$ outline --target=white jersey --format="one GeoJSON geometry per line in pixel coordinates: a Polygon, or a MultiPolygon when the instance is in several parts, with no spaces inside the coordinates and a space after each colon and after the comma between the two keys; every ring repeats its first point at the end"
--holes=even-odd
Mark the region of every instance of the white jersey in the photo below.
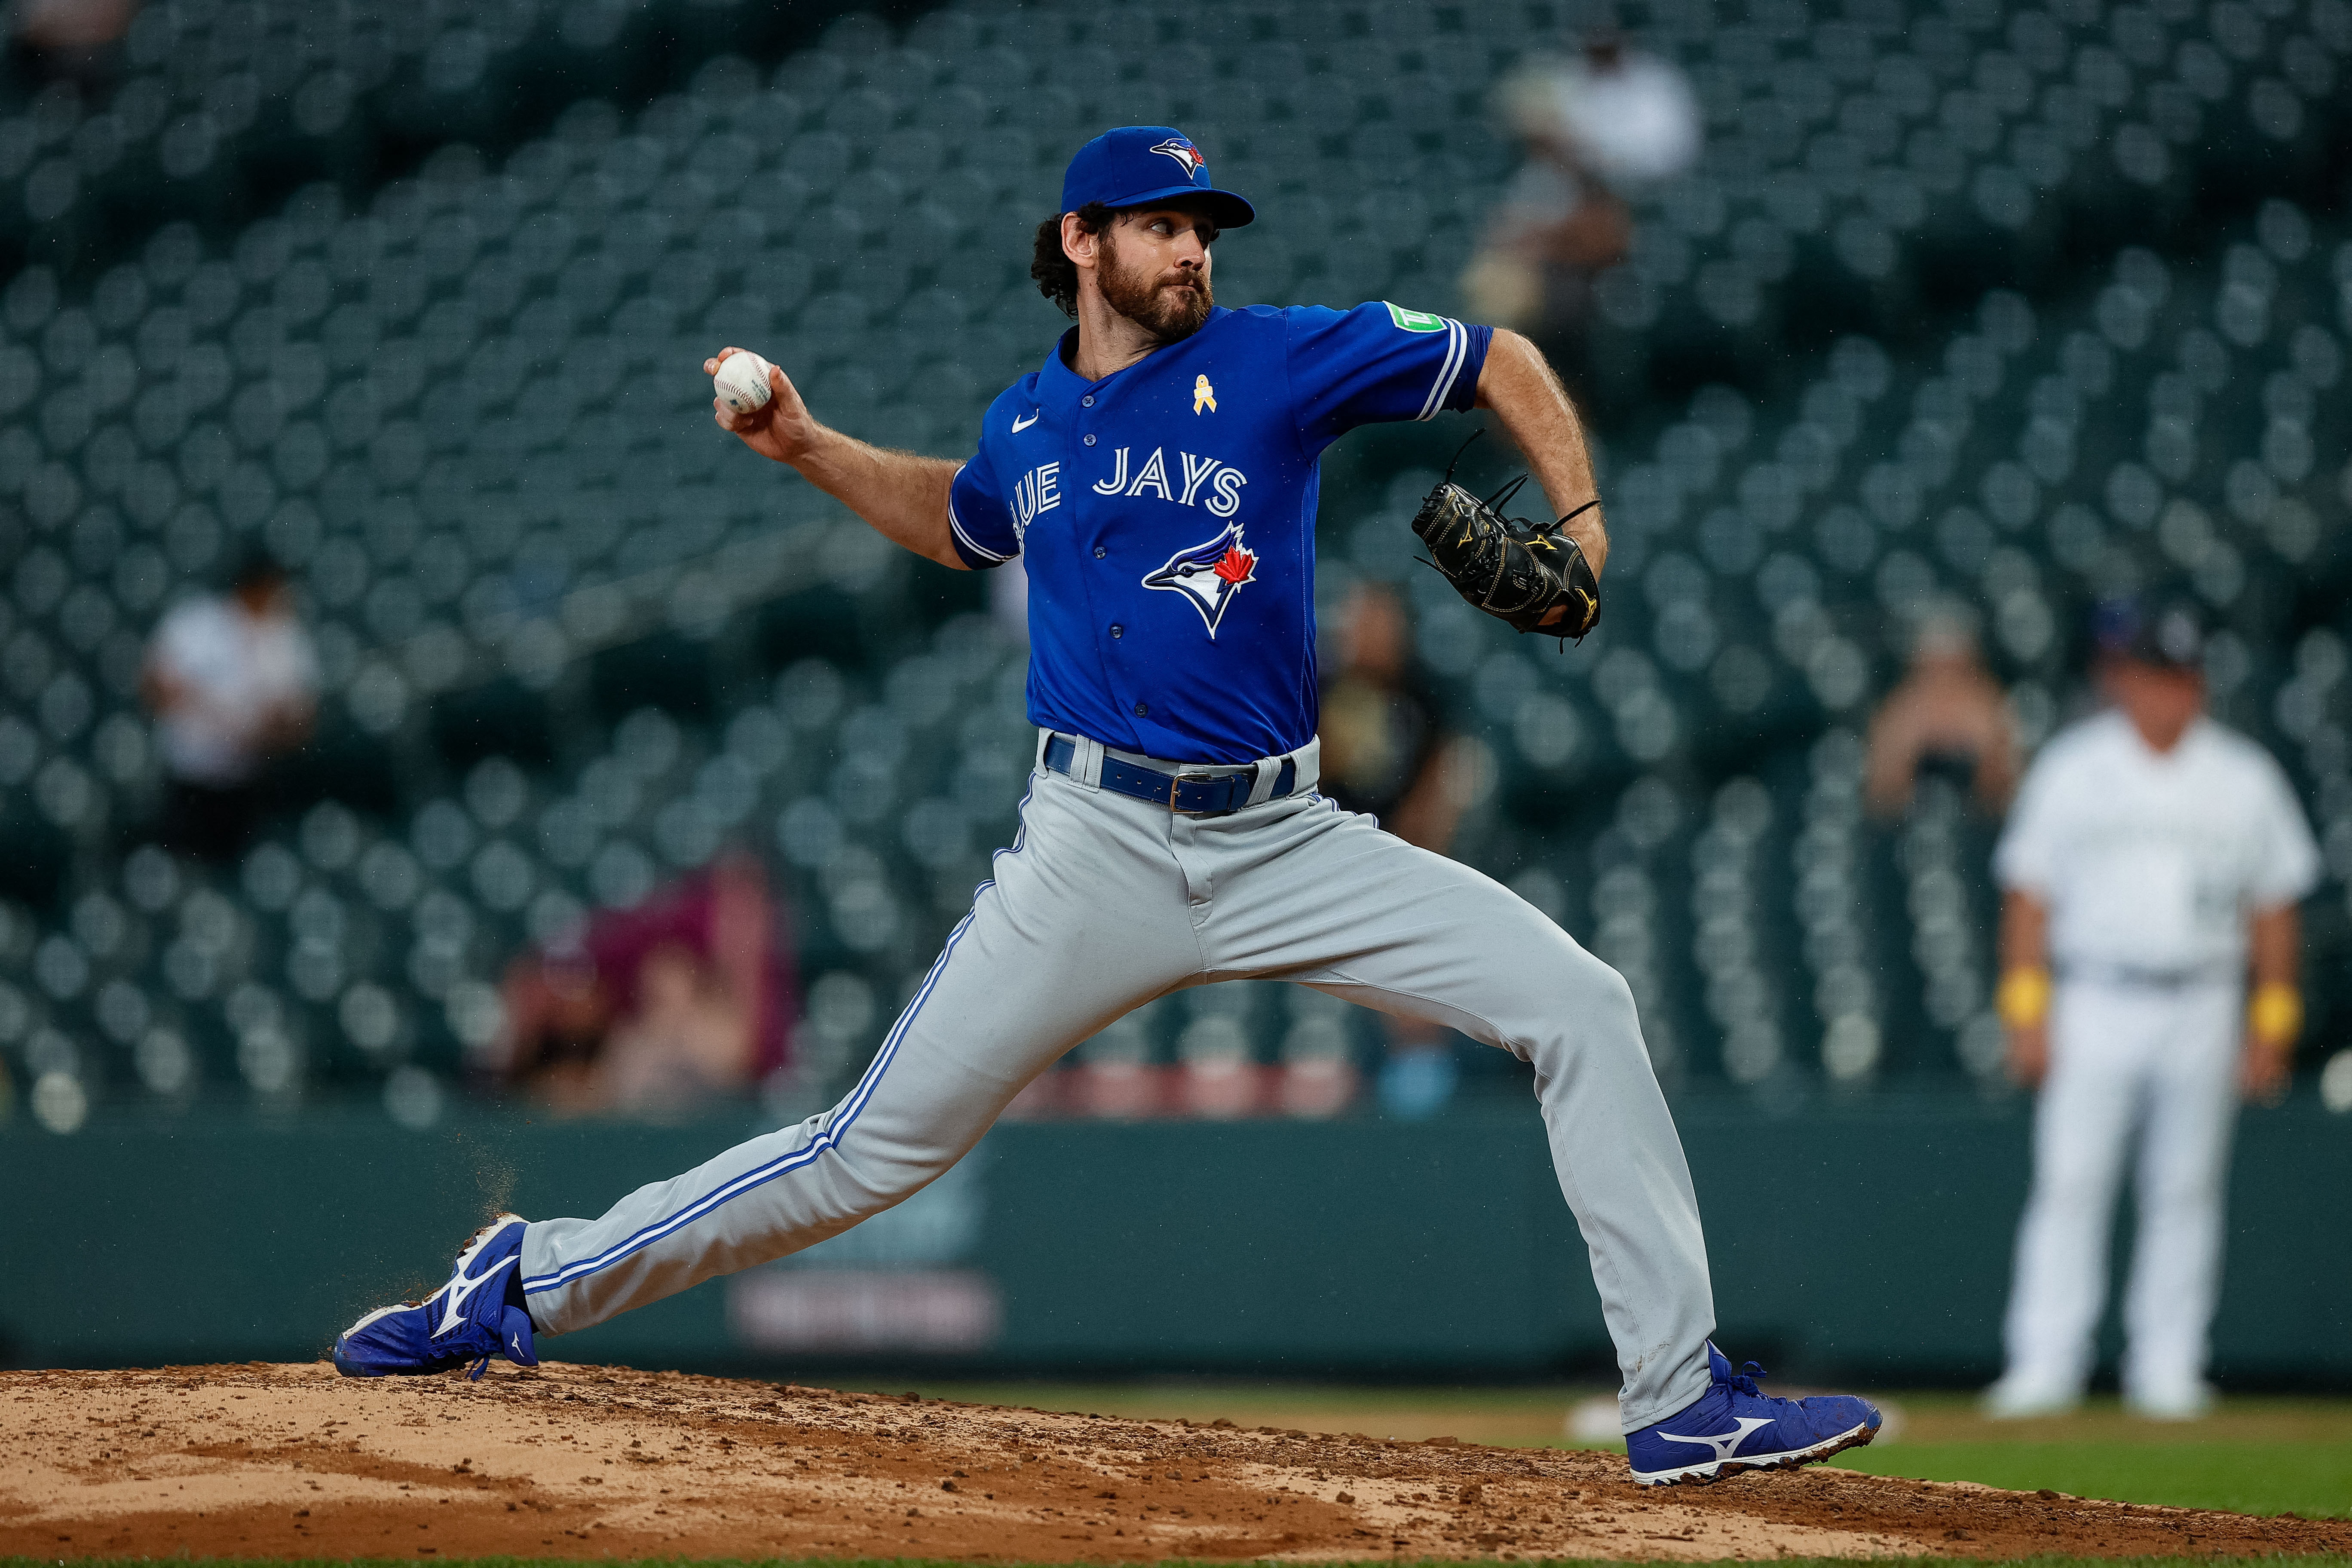
{"type": "Polygon", "coordinates": [[[210,596],[184,601],[165,616],[154,635],[152,655],[159,669],[185,690],[186,700],[161,721],[161,747],[167,768],[177,777],[211,785],[235,785],[250,777],[263,760],[262,736],[273,713],[310,699],[319,684],[316,659],[308,634],[291,614],[254,616],[234,599],[210,596]]]}
{"type": "Polygon", "coordinates": [[[2071,726],[2049,742],[2029,769],[1994,858],[2000,886],[2032,894],[2051,910],[2050,948],[2056,968],[2235,977],[2244,967],[2250,914],[2298,900],[2317,883],[2321,859],[2302,810],[2276,761],[2252,741],[2207,719],[2196,720],[2169,753],[2152,751],[2124,714],[2111,710],[2071,726]]]}
{"type": "Polygon", "coordinates": [[[1604,181],[1622,185],[1651,184],[1675,176],[1695,162],[1702,148],[1704,116],[1689,82],[1676,67],[1649,55],[1629,51],[1614,69],[1601,70],[1580,59],[1564,66],[1553,83],[1553,112],[1584,163],[1604,181]]]}

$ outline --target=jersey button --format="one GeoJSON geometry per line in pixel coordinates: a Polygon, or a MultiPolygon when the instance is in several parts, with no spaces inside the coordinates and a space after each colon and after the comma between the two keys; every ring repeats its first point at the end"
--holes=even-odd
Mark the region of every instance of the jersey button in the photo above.
{"type": "Polygon", "coordinates": [[[1097,444],[1097,438],[1094,434],[1088,433],[1083,437],[1083,445],[1091,447],[1097,444]]]}
{"type": "Polygon", "coordinates": [[[1148,703],[1139,702],[1135,706],[1134,710],[1135,714],[1139,717],[1148,716],[1149,711],[1148,703]]]}
{"type": "Polygon", "coordinates": [[[1091,394],[1082,397],[1082,406],[1090,407],[1094,405],[1096,399],[1091,394]]]}
{"type": "Polygon", "coordinates": [[[1115,639],[1123,638],[1123,626],[1113,624],[1109,629],[1111,637],[1115,639]]]}
{"type": "Polygon", "coordinates": [[[1097,544],[1094,551],[1094,557],[1099,560],[1107,557],[1107,548],[1097,544]]]}

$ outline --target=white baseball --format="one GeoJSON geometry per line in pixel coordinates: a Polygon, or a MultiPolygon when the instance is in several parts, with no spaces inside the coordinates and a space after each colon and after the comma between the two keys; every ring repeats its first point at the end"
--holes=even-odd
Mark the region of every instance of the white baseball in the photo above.
{"type": "Polygon", "coordinates": [[[715,393],[730,410],[740,415],[755,411],[769,403],[772,394],[769,380],[770,363],[757,354],[745,351],[726,357],[714,375],[715,393]]]}

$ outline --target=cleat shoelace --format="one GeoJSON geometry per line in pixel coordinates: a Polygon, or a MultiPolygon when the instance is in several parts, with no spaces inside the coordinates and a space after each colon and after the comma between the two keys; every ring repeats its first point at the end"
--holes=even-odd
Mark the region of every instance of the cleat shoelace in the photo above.
{"type": "Polygon", "coordinates": [[[1757,1380],[1769,1375],[1768,1370],[1751,1360],[1743,1363],[1740,1372],[1727,1380],[1727,1386],[1750,1396],[1763,1397],[1757,1380]]]}

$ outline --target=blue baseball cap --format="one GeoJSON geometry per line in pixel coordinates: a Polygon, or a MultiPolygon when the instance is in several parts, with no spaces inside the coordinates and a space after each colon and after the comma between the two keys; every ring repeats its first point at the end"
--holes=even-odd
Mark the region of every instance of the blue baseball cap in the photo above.
{"type": "Polygon", "coordinates": [[[2171,669],[2194,670],[2202,669],[2208,635],[2204,613],[2188,595],[2173,591],[2136,598],[2115,598],[2100,604],[2095,615],[2099,650],[2109,656],[2171,669]]]}
{"type": "Polygon", "coordinates": [[[1067,164],[1062,198],[1062,211],[1074,212],[1095,201],[1118,210],[1160,203],[1178,197],[1205,198],[1199,203],[1219,228],[1235,228],[1254,221],[1254,208],[1243,196],[1212,186],[1204,157],[1189,139],[1170,126],[1130,126],[1111,130],[1085,144],[1067,164]]]}

